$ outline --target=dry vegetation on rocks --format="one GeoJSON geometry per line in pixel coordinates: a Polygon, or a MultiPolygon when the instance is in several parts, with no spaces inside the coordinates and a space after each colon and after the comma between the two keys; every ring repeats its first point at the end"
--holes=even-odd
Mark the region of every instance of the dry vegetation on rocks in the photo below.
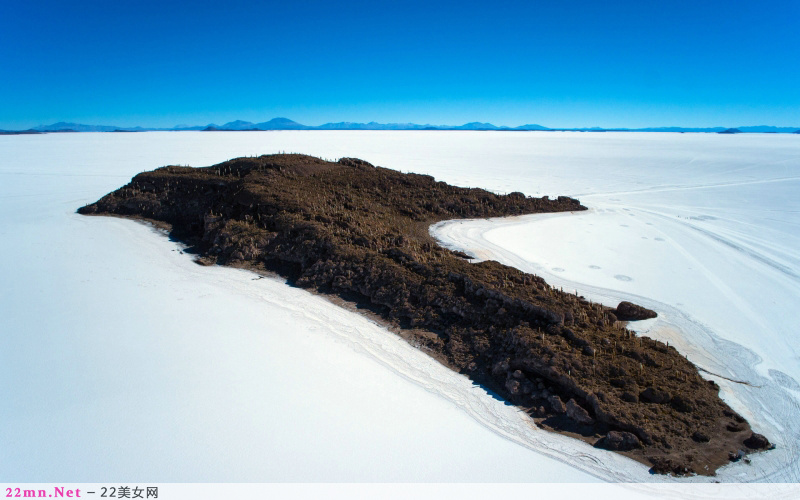
{"type": "Polygon", "coordinates": [[[710,474],[741,451],[770,447],[764,436],[753,435],[748,424],[718,397],[719,386],[700,377],[698,370],[671,346],[634,335],[622,321],[653,317],[656,313],[627,302],[614,309],[550,287],[543,279],[494,262],[470,263],[465,256],[439,247],[428,234],[430,224],[446,219],[488,217],[586,209],[572,198],[529,198],[518,192],[502,196],[483,190],[453,187],[426,175],[405,174],[346,157],[336,163],[302,155],[276,155],[235,159],[208,168],[166,167],[137,175],[130,184],[79,210],[82,214],[113,214],[169,223],[173,236],[192,245],[202,261],[276,271],[298,286],[364,303],[413,343],[496,394],[526,410],[541,427],[561,431],[652,465],[655,473],[710,474]]]}

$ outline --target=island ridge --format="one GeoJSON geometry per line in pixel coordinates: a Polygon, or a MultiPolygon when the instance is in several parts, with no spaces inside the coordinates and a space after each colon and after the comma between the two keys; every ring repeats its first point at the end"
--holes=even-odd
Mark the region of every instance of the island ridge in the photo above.
{"type": "Polygon", "coordinates": [[[336,162],[295,154],[240,158],[203,168],[169,166],[136,175],[131,183],[79,210],[81,214],[114,215],[150,221],[167,227],[173,237],[190,245],[200,263],[228,265],[278,273],[296,286],[348,300],[383,320],[411,343],[488,390],[525,410],[539,427],[561,432],[649,464],[656,473],[713,475],[717,468],[750,452],[770,448],[768,439],[752,432],[748,423],[719,398],[719,386],[701,377],[697,368],[674,348],[626,329],[626,322],[654,316],[654,312],[626,302],[612,308],[591,302],[576,294],[552,288],[541,278],[492,261],[471,264],[469,256],[440,247],[427,232],[431,224],[445,220],[585,210],[577,200],[562,196],[556,199],[527,197],[521,193],[499,195],[480,189],[455,187],[423,175],[402,173],[346,157],[336,162]]]}

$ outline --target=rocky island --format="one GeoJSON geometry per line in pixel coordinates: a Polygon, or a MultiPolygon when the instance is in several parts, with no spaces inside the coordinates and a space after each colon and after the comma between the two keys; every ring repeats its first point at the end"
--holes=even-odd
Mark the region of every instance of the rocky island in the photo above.
{"type": "Polygon", "coordinates": [[[346,157],[336,162],[295,154],[240,158],[204,168],[170,166],[139,174],[127,185],[78,210],[80,214],[115,215],[150,221],[168,229],[174,238],[189,244],[199,263],[229,265],[277,273],[296,286],[346,300],[384,322],[411,343],[498,396],[525,410],[537,426],[566,434],[647,464],[654,473],[713,475],[720,466],[772,445],[719,397],[719,386],[701,377],[697,368],[672,346],[638,335],[626,328],[627,322],[656,316],[654,312],[626,301],[613,308],[587,301],[578,294],[552,288],[541,278],[492,261],[472,263],[468,255],[440,247],[428,233],[429,225],[443,220],[585,210],[577,200],[568,197],[532,198],[519,193],[499,195],[480,189],[454,187],[425,175],[405,174],[346,157]]]}

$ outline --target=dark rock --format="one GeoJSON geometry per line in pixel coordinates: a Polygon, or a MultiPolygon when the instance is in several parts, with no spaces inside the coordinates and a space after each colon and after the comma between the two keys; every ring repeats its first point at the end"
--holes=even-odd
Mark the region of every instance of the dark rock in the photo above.
{"type": "Polygon", "coordinates": [[[750,437],[744,440],[744,444],[749,448],[759,450],[765,449],[769,449],[771,445],[767,438],[760,434],[753,432],[750,437]]]}
{"type": "Polygon", "coordinates": [[[710,440],[709,436],[704,433],[700,431],[695,431],[691,436],[694,441],[701,443],[706,443],[710,441],[710,440]]]}
{"type": "Polygon", "coordinates": [[[519,381],[512,378],[508,378],[506,382],[505,386],[508,391],[513,395],[516,395],[520,393],[520,383],[519,381]]]}
{"type": "Polygon", "coordinates": [[[672,398],[670,402],[672,407],[676,410],[683,413],[689,413],[694,410],[694,406],[691,401],[684,397],[679,395],[672,398]]]}
{"type": "Polygon", "coordinates": [[[663,404],[669,402],[672,398],[668,392],[658,389],[652,387],[648,387],[639,394],[639,399],[642,401],[659,404],[663,404]]]}
{"type": "Polygon", "coordinates": [[[629,451],[641,447],[641,443],[637,436],[629,432],[619,431],[611,431],[604,437],[598,441],[597,446],[606,449],[614,451],[629,451]]]}
{"type": "Polygon", "coordinates": [[[624,301],[619,303],[616,309],[615,314],[618,319],[624,321],[633,321],[654,318],[658,316],[656,312],[626,301],[624,301]]]}
{"type": "Polygon", "coordinates": [[[744,430],[745,430],[745,426],[741,423],[737,422],[730,422],[726,425],[726,429],[730,432],[740,432],[744,430]]]}
{"type": "Polygon", "coordinates": [[[468,254],[464,253],[465,252],[455,250],[451,252],[458,257],[463,258],[461,259],[470,260],[474,258],[468,254]]]}
{"type": "Polygon", "coordinates": [[[508,360],[506,360],[495,363],[492,368],[492,374],[497,375],[499,375],[508,371],[509,369],[509,364],[508,360]]]}
{"type": "Polygon", "coordinates": [[[566,413],[568,417],[577,423],[583,425],[589,425],[594,423],[594,420],[585,409],[576,403],[574,399],[570,399],[566,405],[566,413]]]}
{"type": "Polygon", "coordinates": [[[651,472],[659,474],[671,474],[681,476],[695,472],[688,464],[683,464],[671,458],[661,457],[651,457],[650,460],[653,465],[651,472]]]}
{"type": "Polygon", "coordinates": [[[745,419],[740,415],[732,410],[728,409],[727,408],[724,412],[723,410],[723,415],[732,418],[735,422],[740,423],[744,423],[745,419]]]}
{"type": "Polygon", "coordinates": [[[547,400],[550,405],[553,412],[561,414],[566,412],[566,407],[558,395],[552,395],[547,398],[547,400]]]}

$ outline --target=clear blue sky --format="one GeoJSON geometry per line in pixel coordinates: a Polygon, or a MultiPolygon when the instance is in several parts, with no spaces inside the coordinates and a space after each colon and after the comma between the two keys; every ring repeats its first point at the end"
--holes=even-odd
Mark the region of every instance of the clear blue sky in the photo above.
{"type": "Polygon", "coordinates": [[[97,1],[0,0],[0,128],[13,129],[60,121],[131,126],[222,123],[236,119],[262,121],[281,115],[312,126],[331,121],[365,121],[451,124],[480,121],[513,126],[532,122],[554,127],[587,126],[724,126],[757,125],[800,126],[800,1],[532,1],[307,1],[255,2],[194,0],[189,2],[107,0],[97,1]]]}

